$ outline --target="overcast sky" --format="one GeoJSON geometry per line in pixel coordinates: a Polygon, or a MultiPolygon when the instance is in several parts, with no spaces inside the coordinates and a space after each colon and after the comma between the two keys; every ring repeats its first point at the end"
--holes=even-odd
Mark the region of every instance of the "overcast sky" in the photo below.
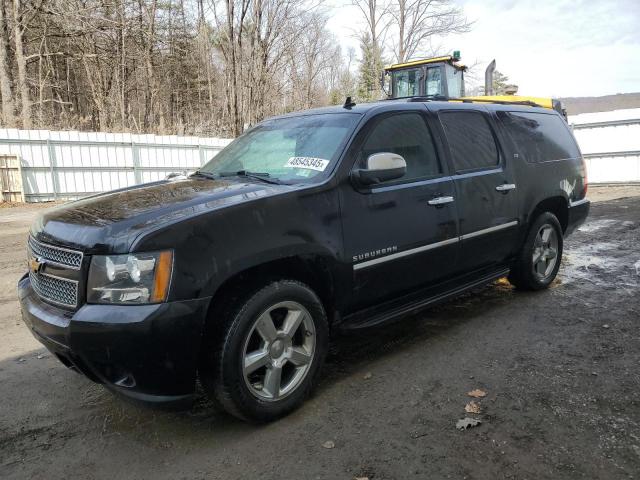
{"type": "MultiPolygon", "coordinates": [[[[519,85],[519,94],[541,96],[593,96],[640,91],[640,0],[457,0],[470,21],[474,22],[470,33],[446,38],[438,42],[448,51],[461,50],[463,62],[469,65],[480,62],[476,70],[477,81],[481,81],[485,67],[492,58],[496,59],[497,69],[508,76],[511,82],[519,85]]],[[[330,27],[340,39],[345,48],[350,45],[357,47],[357,43],[353,37],[354,19],[358,18],[358,10],[347,5],[349,0],[332,0],[330,27]]]]}

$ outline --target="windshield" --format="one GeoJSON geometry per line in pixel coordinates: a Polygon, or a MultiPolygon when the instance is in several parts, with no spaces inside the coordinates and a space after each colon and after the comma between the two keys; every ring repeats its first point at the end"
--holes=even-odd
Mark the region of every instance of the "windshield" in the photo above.
{"type": "Polygon", "coordinates": [[[425,91],[427,96],[438,95],[443,95],[442,88],[441,67],[432,67],[427,69],[426,81],[425,86],[425,91]]]}
{"type": "Polygon", "coordinates": [[[401,97],[416,96],[419,94],[418,87],[418,80],[420,69],[416,69],[395,71],[392,73],[393,77],[393,81],[396,89],[395,97],[401,97]]]}
{"type": "Polygon", "coordinates": [[[231,143],[201,168],[201,172],[224,175],[241,172],[261,174],[287,182],[307,180],[328,173],[333,162],[337,161],[338,149],[361,116],[352,112],[338,114],[321,114],[268,120],[257,125],[231,143]]]}

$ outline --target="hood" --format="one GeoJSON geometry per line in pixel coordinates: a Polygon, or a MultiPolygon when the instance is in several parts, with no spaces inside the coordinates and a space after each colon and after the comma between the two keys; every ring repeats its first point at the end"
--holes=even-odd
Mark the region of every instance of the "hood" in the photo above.
{"type": "Polygon", "coordinates": [[[135,239],[146,232],[201,214],[225,207],[291,190],[292,186],[257,183],[234,177],[216,180],[197,177],[174,181],[164,181],[141,185],[96,195],[48,210],[39,216],[31,227],[31,234],[41,241],[81,250],[87,253],[126,253],[135,239]]]}

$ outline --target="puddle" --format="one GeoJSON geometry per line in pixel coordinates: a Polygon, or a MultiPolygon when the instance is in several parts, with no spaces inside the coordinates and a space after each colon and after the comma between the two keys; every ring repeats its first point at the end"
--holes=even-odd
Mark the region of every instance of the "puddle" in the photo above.
{"type": "Polygon", "coordinates": [[[612,255],[619,247],[619,243],[611,242],[601,242],[571,247],[563,252],[563,263],[560,273],[562,284],[567,284],[578,281],[587,281],[596,285],[609,285],[637,287],[640,273],[640,260],[634,264],[624,257],[617,257],[612,255]]]}
{"type": "Polygon", "coordinates": [[[589,233],[597,231],[603,228],[609,227],[618,222],[612,219],[603,219],[597,220],[589,221],[578,228],[578,231],[586,233],[589,233]]]}

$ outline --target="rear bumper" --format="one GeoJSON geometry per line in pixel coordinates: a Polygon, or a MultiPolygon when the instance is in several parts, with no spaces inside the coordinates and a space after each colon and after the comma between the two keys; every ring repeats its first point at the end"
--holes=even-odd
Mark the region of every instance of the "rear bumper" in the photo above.
{"type": "Polygon", "coordinates": [[[34,336],[66,366],[111,389],[135,399],[148,402],[161,403],[181,401],[193,395],[197,369],[197,357],[206,314],[210,298],[137,306],[95,305],[85,305],[75,312],[66,311],[42,302],[32,289],[28,275],[19,280],[18,289],[23,319],[34,336]]]}
{"type": "Polygon", "coordinates": [[[568,221],[567,227],[564,235],[568,235],[574,232],[578,227],[582,225],[588,216],[590,208],[590,201],[585,198],[581,200],[575,202],[571,202],[569,206],[568,221]]]}

